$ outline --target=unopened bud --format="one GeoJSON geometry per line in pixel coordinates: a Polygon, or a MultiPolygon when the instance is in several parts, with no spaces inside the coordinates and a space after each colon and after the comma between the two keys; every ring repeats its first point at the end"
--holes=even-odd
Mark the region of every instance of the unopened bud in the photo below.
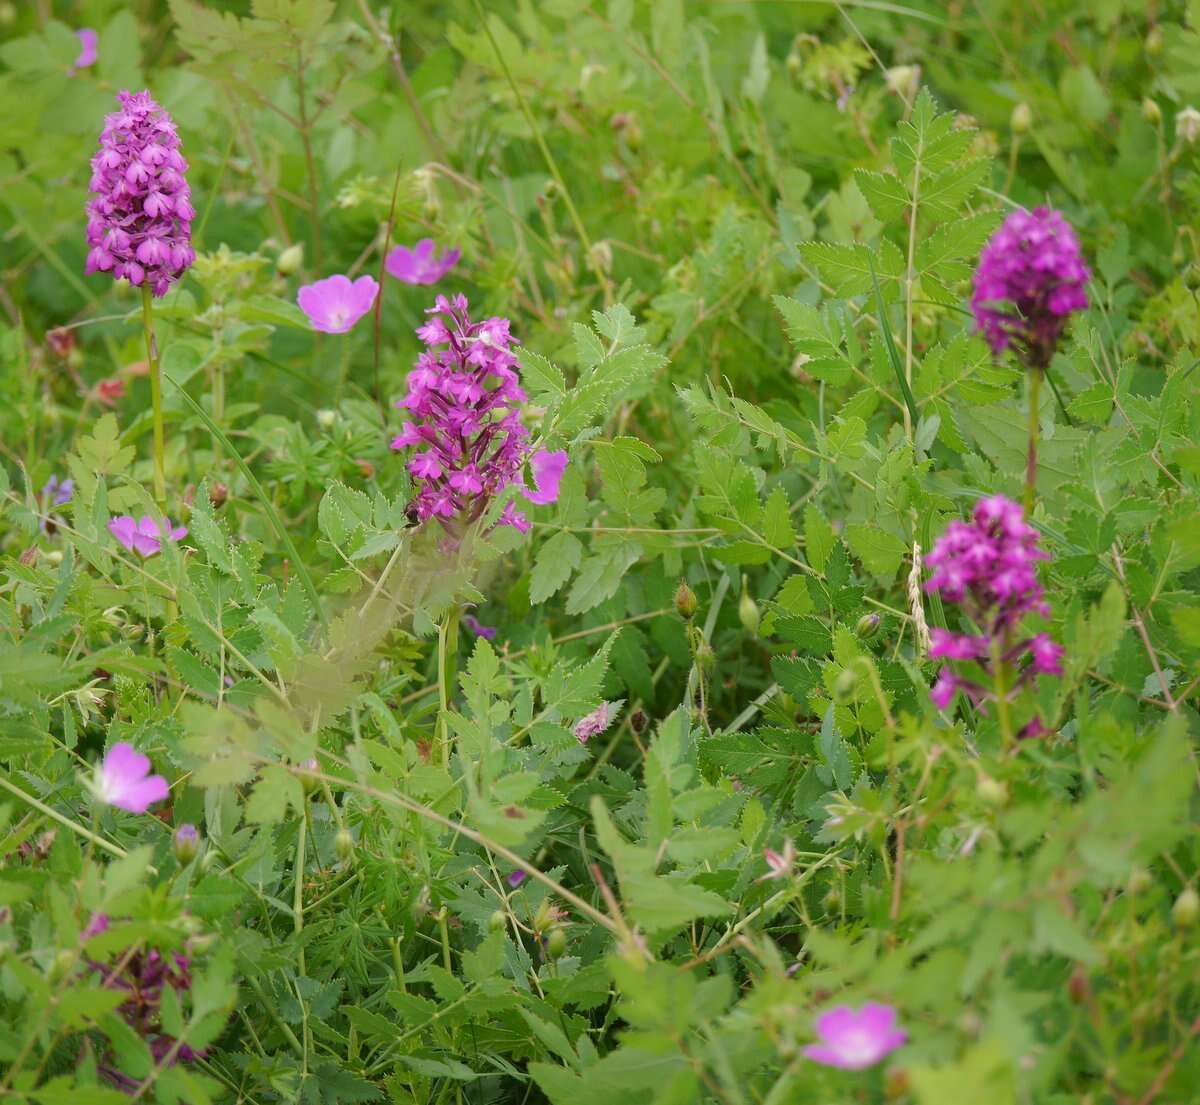
{"type": "Polygon", "coordinates": [[[701,640],[697,646],[694,653],[697,666],[703,672],[711,671],[715,662],[715,655],[711,647],[707,641],[701,640]]]}
{"type": "Polygon", "coordinates": [[[228,500],[229,494],[229,490],[228,486],[220,482],[214,482],[209,487],[209,496],[211,505],[215,508],[219,508],[225,504],[228,500]]]}
{"type": "Polygon", "coordinates": [[[601,240],[593,244],[589,254],[589,259],[593,267],[606,274],[612,271],[613,253],[611,245],[607,241],[601,240]]]}
{"type": "Polygon", "coordinates": [[[1033,122],[1032,110],[1027,103],[1021,102],[1014,107],[1010,120],[1011,129],[1016,134],[1023,134],[1029,131],[1033,122]]]}
{"type": "Polygon", "coordinates": [[[1195,889],[1189,886],[1185,888],[1176,900],[1172,908],[1172,918],[1176,926],[1183,928],[1193,927],[1200,916],[1200,897],[1195,889]]]}
{"type": "Polygon", "coordinates": [[[1148,97],[1142,101],[1141,111],[1145,120],[1155,126],[1161,123],[1162,119],[1162,113],[1156,101],[1148,97]]]}
{"type": "Polygon", "coordinates": [[[920,67],[916,65],[909,66],[897,66],[886,70],[884,74],[886,84],[889,90],[899,95],[906,100],[911,100],[916,94],[920,78],[920,67]]]}
{"type": "Polygon", "coordinates": [[[290,276],[299,270],[303,262],[304,254],[304,248],[302,243],[295,243],[282,251],[279,255],[277,261],[277,272],[282,276],[290,276]]]}
{"type": "Polygon", "coordinates": [[[319,781],[315,774],[319,772],[319,765],[317,759],[313,758],[300,764],[296,771],[303,790],[306,795],[312,794],[319,787],[319,781]]]}
{"type": "Polygon", "coordinates": [[[534,916],[532,923],[534,930],[540,933],[546,932],[556,921],[556,911],[547,898],[542,900],[534,916]]]}
{"type": "Polygon", "coordinates": [[[875,636],[881,621],[880,615],[873,613],[864,614],[856,623],[855,632],[856,636],[860,639],[867,640],[875,636]]]}
{"type": "Polygon", "coordinates": [[[1130,873],[1127,885],[1128,892],[1133,895],[1139,895],[1150,889],[1153,884],[1153,879],[1149,871],[1141,867],[1135,867],[1130,873]]]}
{"type": "Polygon", "coordinates": [[[1091,993],[1090,980],[1086,971],[1081,967],[1077,966],[1068,978],[1067,989],[1069,1000],[1073,1003],[1079,1005],[1087,1001],[1091,993]]]}
{"type": "Polygon", "coordinates": [[[327,409],[321,409],[316,411],[316,421],[321,428],[327,430],[331,429],[337,422],[338,415],[335,410],[327,409]]]}
{"type": "Polygon", "coordinates": [[[1003,807],[1008,801],[1008,790],[1004,783],[990,776],[983,774],[977,779],[976,790],[977,797],[986,805],[996,808],[1003,807]]]}
{"type": "Polygon", "coordinates": [[[761,617],[759,607],[744,585],[739,603],[738,610],[739,619],[745,630],[752,636],[757,636],[761,621],[761,617]]]}
{"type": "Polygon", "coordinates": [[[840,672],[834,680],[831,693],[834,703],[841,705],[845,705],[852,701],[855,695],[856,685],[856,678],[852,670],[847,669],[840,672]]]}
{"type": "Polygon", "coordinates": [[[355,843],[353,836],[349,830],[344,827],[338,831],[335,840],[335,850],[338,858],[344,861],[348,860],[354,855],[355,843]]]}
{"type": "Polygon", "coordinates": [[[690,588],[685,580],[681,579],[679,586],[675,593],[674,599],[675,607],[680,616],[686,620],[693,618],[697,609],[697,599],[694,591],[690,588]]]}
{"type": "Polygon", "coordinates": [[[548,934],[545,943],[545,947],[548,957],[555,959],[561,958],[567,947],[567,938],[564,929],[556,925],[548,934]]]}
{"type": "Polygon", "coordinates": [[[47,551],[43,554],[48,563],[54,566],[61,565],[64,558],[63,550],[57,549],[47,551]]]}
{"type": "Polygon", "coordinates": [[[1161,53],[1164,45],[1163,35],[1160,25],[1155,25],[1148,30],[1144,42],[1144,47],[1145,53],[1149,56],[1156,56],[1161,53]]]}
{"type": "Polygon", "coordinates": [[[502,910],[495,910],[489,919],[488,926],[491,932],[495,932],[504,931],[507,925],[507,914],[502,910]]]}
{"type": "Polygon", "coordinates": [[[186,822],[178,828],[173,837],[174,854],[178,862],[185,866],[193,861],[199,853],[201,845],[201,840],[199,832],[196,826],[186,822]]]}
{"type": "Polygon", "coordinates": [[[1200,112],[1194,106],[1188,105],[1177,113],[1175,117],[1175,131],[1177,139],[1188,144],[1194,144],[1200,135],[1200,112]]]}
{"type": "Polygon", "coordinates": [[[649,721],[648,715],[641,709],[639,708],[634,710],[630,716],[630,724],[635,734],[640,735],[647,728],[649,721]]]}

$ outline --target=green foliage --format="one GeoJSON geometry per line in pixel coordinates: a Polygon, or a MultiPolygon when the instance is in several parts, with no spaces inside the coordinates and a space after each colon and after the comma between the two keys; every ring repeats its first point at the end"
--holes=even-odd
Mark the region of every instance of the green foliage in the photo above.
{"type": "Polygon", "coordinates": [[[744,4],[619,0],[381,5],[329,0],[174,0],[167,5],[93,3],[0,5],[0,93],[9,111],[0,167],[0,1099],[27,1102],[334,1103],[692,1105],[1189,1100],[1200,1078],[1194,909],[1200,673],[1200,246],[1198,4],[1050,3],[744,4]],[[1018,742],[990,709],[932,706],[929,627],[959,629],[960,611],[923,590],[932,543],[983,494],[1022,495],[1031,391],[1017,358],[991,354],[968,311],[975,258],[1010,206],[1059,207],[1078,230],[1093,276],[1041,388],[1035,510],[1050,614],[1029,624],[1066,645],[1062,674],[1019,689],[1014,708],[1041,713],[1049,734],[1018,742]],[[464,292],[475,316],[511,319],[532,445],[569,454],[557,502],[533,506],[507,488],[467,525],[413,524],[411,476],[388,445],[432,297],[464,292]],[[189,533],[150,558],[122,548],[107,528],[115,515],[154,515],[150,398],[139,297],[107,274],[83,275],[87,164],[116,89],[148,87],[174,115],[190,167],[197,262],[152,313],[162,365],[169,517],[189,533]],[[869,1001],[892,1004],[910,1040],[872,1071],[835,1071],[803,1056],[822,1011],[869,1001]],[[337,272],[382,278],[380,309],[340,336],[312,333],[296,289],[337,272]],[[100,803],[93,768],[118,740],[134,744],[170,783],[170,797],[139,816],[100,803]],[[464,254],[438,287],[408,286],[383,273],[384,247],[428,238],[464,254]],[[137,1013],[104,972],[179,954],[192,976],[137,1013]],[[99,31],[97,64],[76,70],[82,21],[99,31]],[[495,523],[511,498],[532,523],[528,536],[495,523]],[[183,823],[203,831],[194,858],[172,840],[183,823]],[[42,490],[51,476],[74,481],[65,505],[42,490]],[[698,601],[686,619],[673,601],[682,579],[698,601]]]}

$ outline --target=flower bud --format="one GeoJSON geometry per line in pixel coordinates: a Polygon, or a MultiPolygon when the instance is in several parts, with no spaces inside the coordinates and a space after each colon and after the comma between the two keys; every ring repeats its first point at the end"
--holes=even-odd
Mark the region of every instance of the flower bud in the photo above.
{"type": "Polygon", "coordinates": [[[1078,965],[1068,978],[1067,989],[1069,1000],[1076,1005],[1084,1004],[1089,998],[1091,994],[1090,980],[1086,971],[1078,965]]]}
{"type": "Polygon", "coordinates": [[[1152,125],[1156,126],[1162,122],[1162,115],[1161,110],[1155,100],[1148,97],[1142,100],[1141,110],[1144,119],[1152,125]]]}
{"type": "Polygon", "coordinates": [[[549,958],[558,959],[565,953],[567,946],[567,938],[564,929],[560,926],[556,926],[549,931],[545,943],[545,949],[549,958]]]}
{"type": "Polygon", "coordinates": [[[856,624],[855,633],[858,638],[863,640],[867,640],[875,636],[881,621],[880,615],[873,613],[863,614],[856,624]]]}
{"type": "Polygon", "coordinates": [[[48,563],[54,566],[61,565],[64,557],[62,550],[58,549],[53,549],[44,553],[46,559],[48,563]]]}
{"type": "Polygon", "coordinates": [[[831,696],[834,703],[840,705],[847,705],[854,699],[857,681],[853,671],[845,668],[835,677],[831,690],[831,696]]]}
{"type": "Polygon", "coordinates": [[[229,489],[226,484],[219,482],[214,482],[209,487],[209,494],[210,502],[213,508],[219,508],[227,502],[229,497],[229,489]]]}
{"type": "Polygon", "coordinates": [[[1010,120],[1011,130],[1016,134],[1023,134],[1029,131],[1033,122],[1032,110],[1027,103],[1021,102],[1014,107],[1010,120]]]}
{"type": "Polygon", "coordinates": [[[282,276],[290,276],[299,270],[303,264],[304,249],[303,244],[298,242],[284,249],[279,255],[277,261],[277,272],[282,276]]]}
{"type": "Polygon", "coordinates": [[[337,422],[338,415],[335,410],[325,409],[321,409],[316,412],[316,420],[320,428],[327,430],[331,429],[337,422]]]}
{"type": "Polygon", "coordinates": [[[490,916],[488,926],[490,931],[495,932],[504,931],[507,925],[507,914],[502,910],[496,910],[490,916]]]}
{"type": "Polygon", "coordinates": [[[174,834],[173,839],[174,854],[178,862],[185,866],[193,861],[199,853],[201,846],[201,840],[199,832],[196,826],[190,823],[185,823],[178,828],[174,834]]]}
{"type": "Polygon", "coordinates": [[[697,646],[694,654],[696,663],[701,672],[707,672],[711,671],[715,663],[715,655],[711,647],[707,641],[701,640],[697,646]]]}
{"type": "Polygon", "coordinates": [[[995,808],[1003,807],[1008,801],[1008,791],[1005,783],[985,774],[981,774],[977,780],[976,789],[976,795],[985,805],[995,808]]]}
{"type": "Polygon", "coordinates": [[[313,758],[301,763],[296,770],[296,774],[306,795],[310,795],[318,788],[319,784],[316,774],[319,770],[319,765],[317,759],[313,758]]]}
{"type": "Polygon", "coordinates": [[[1190,145],[1195,143],[1200,134],[1200,112],[1194,106],[1188,105],[1177,113],[1175,117],[1175,131],[1177,139],[1190,145]]]}
{"type": "Polygon", "coordinates": [[[761,621],[760,611],[758,605],[744,585],[738,607],[738,616],[745,630],[752,636],[757,636],[761,621]]]}
{"type": "Polygon", "coordinates": [[[640,708],[633,711],[630,717],[630,724],[635,734],[640,735],[647,728],[649,721],[648,715],[640,708]]]}
{"type": "Polygon", "coordinates": [[[544,933],[554,924],[557,918],[557,912],[548,899],[543,899],[534,916],[532,924],[536,932],[544,933]]]}
{"type": "Polygon", "coordinates": [[[50,980],[57,981],[64,979],[76,964],[78,957],[75,952],[67,949],[61,949],[57,953],[48,973],[50,980]]]}
{"type": "Polygon", "coordinates": [[[675,607],[680,616],[686,620],[691,620],[695,615],[697,608],[697,599],[695,593],[682,578],[674,597],[675,607]]]}
{"type": "Polygon", "coordinates": [[[349,830],[343,827],[338,832],[335,838],[335,850],[339,859],[346,861],[350,859],[354,854],[355,842],[353,836],[349,830]]]}
{"type": "Polygon", "coordinates": [[[920,66],[898,66],[885,70],[884,74],[885,82],[889,90],[907,100],[911,100],[916,95],[920,79],[920,66]]]}
{"type": "Polygon", "coordinates": [[[1133,895],[1138,895],[1144,893],[1151,888],[1154,882],[1149,871],[1141,867],[1135,867],[1130,873],[1127,884],[1127,892],[1133,895]]]}
{"type": "Polygon", "coordinates": [[[1180,928],[1188,928],[1193,927],[1200,916],[1200,897],[1195,889],[1189,886],[1185,888],[1176,900],[1172,908],[1172,918],[1176,926],[1180,928]]]}
{"type": "Polygon", "coordinates": [[[1162,51],[1164,43],[1162,30],[1158,24],[1149,29],[1144,40],[1144,49],[1146,54],[1151,57],[1159,55],[1162,51]]]}

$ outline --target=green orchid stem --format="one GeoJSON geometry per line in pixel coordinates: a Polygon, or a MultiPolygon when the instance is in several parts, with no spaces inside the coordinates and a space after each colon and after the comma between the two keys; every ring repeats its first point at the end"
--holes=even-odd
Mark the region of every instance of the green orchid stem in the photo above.
{"type": "Polygon", "coordinates": [[[160,367],[152,317],[152,291],[149,283],[143,282],[143,320],[150,380],[153,418],[154,482],[155,502],[165,514],[166,502],[166,490],[164,460],[165,442],[162,412],[162,392],[160,367]]]}
{"type": "Polygon", "coordinates": [[[1029,396],[1028,451],[1024,500],[1025,513],[1027,518],[1032,515],[1036,497],[1037,457],[1039,433],[1039,404],[1041,384],[1044,371],[1040,368],[1035,367],[1030,370],[1029,379],[1029,396]]]}
{"type": "Polygon", "coordinates": [[[449,705],[457,670],[459,627],[461,612],[460,606],[456,602],[446,613],[439,628],[438,643],[438,686],[440,707],[438,725],[438,738],[441,745],[443,763],[448,769],[450,758],[450,729],[448,719],[449,705]]]}

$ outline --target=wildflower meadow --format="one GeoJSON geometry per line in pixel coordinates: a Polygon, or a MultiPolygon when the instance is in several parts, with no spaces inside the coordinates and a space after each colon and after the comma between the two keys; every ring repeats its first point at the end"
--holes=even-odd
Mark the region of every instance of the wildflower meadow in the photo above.
{"type": "Polygon", "coordinates": [[[0,18],[0,1095],[3,1105],[340,1105],[1187,1105],[1200,1101],[1200,25],[1197,0],[3,0],[0,18]]]}

